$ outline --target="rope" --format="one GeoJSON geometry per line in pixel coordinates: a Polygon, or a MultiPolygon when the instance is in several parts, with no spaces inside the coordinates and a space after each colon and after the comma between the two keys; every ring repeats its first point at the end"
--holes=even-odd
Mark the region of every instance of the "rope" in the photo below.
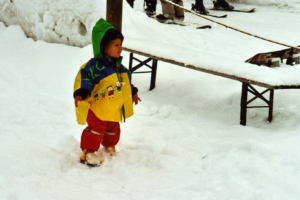
{"type": "Polygon", "coordinates": [[[236,31],[240,32],[244,34],[258,38],[269,42],[277,44],[291,48],[298,49],[300,50],[300,48],[298,47],[291,46],[286,44],[282,43],[272,40],[264,38],[260,36],[254,35],[250,33],[243,31],[227,25],[223,24],[219,22],[217,22],[209,18],[205,17],[204,16],[189,10],[183,7],[168,0],[162,0],[164,1],[175,6],[184,10],[188,12],[198,16],[212,22],[226,27],[236,31]]]}

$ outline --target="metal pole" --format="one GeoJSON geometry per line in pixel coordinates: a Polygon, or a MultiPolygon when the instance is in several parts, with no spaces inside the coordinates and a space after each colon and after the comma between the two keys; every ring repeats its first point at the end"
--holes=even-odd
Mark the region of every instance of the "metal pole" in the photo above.
{"type": "Polygon", "coordinates": [[[107,0],[107,1],[106,20],[111,24],[118,30],[122,32],[122,14],[123,0],[107,0]]]}

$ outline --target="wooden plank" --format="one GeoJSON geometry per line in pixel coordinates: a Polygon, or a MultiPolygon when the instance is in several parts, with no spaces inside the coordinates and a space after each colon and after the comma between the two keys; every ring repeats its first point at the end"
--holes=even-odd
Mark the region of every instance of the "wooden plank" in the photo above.
{"type": "Polygon", "coordinates": [[[199,67],[192,65],[185,65],[184,63],[169,59],[166,59],[162,57],[155,56],[150,54],[135,50],[125,47],[123,47],[123,50],[140,55],[158,60],[172,64],[180,66],[199,71],[215,75],[231,79],[236,80],[241,82],[255,85],[271,89],[300,89],[300,85],[290,85],[292,86],[284,85],[272,85],[256,81],[228,74],[215,71],[199,67]]]}

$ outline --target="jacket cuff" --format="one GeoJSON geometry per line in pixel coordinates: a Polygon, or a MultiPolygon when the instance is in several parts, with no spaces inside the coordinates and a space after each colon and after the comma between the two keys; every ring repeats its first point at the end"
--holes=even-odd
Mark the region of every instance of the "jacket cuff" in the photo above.
{"type": "Polygon", "coordinates": [[[131,85],[132,97],[136,94],[138,93],[138,88],[136,88],[132,83],[131,85]]]}

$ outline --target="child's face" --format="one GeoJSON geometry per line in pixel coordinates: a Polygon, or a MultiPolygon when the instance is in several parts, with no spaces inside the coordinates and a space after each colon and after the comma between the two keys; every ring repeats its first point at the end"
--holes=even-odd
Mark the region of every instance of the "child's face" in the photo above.
{"type": "Polygon", "coordinates": [[[115,58],[119,58],[122,51],[121,40],[122,39],[118,38],[113,40],[106,46],[105,50],[105,54],[110,57],[115,58]]]}

